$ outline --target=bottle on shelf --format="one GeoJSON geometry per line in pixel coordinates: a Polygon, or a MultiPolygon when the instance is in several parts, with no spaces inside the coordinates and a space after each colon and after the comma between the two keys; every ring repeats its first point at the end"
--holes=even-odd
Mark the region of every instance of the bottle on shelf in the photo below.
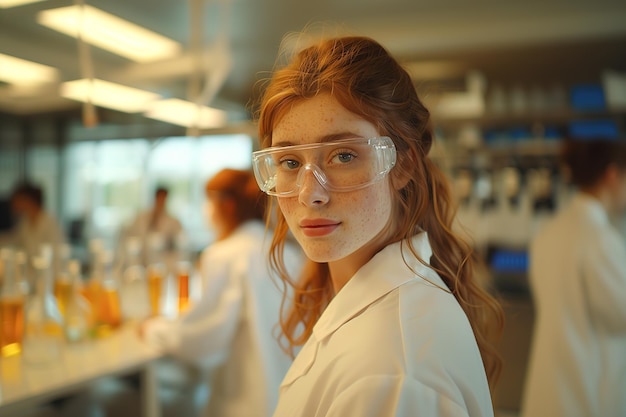
{"type": "Polygon", "coordinates": [[[121,291],[122,311],[124,318],[133,321],[137,321],[142,320],[149,316],[150,308],[145,268],[141,262],[141,243],[139,239],[132,237],[127,239],[125,247],[126,251],[125,264],[122,274],[121,291]]]}
{"type": "Polygon", "coordinates": [[[120,289],[119,280],[114,277],[112,273],[113,260],[113,256],[111,252],[107,250],[103,250],[100,254],[100,263],[102,270],[102,278],[101,285],[102,291],[100,296],[99,311],[99,325],[97,331],[97,336],[103,336],[108,335],[111,331],[120,327],[122,323],[122,314],[120,296],[120,289]]]}
{"type": "Polygon", "coordinates": [[[178,314],[184,313],[190,306],[190,278],[191,270],[190,253],[187,239],[182,235],[177,239],[178,253],[178,261],[176,267],[176,281],[178,292],[178,314]]]}
{"type": "Polygon", "coordinates": [[[68,275],[68,263],[70,259],[71,249],[69,245],[65,244],[57,246],[53,264],[54,274],[54,294],[57,300],[58,308],[63,316],[65,313],[66,306],[71,295],[71,281],[68,275]]]}
{"type": "Polygon", "coordinates": [[[177,271],[178,297],[178,313],[180,314],[185,312],[190,306],[190,290],[189,292],[191,266],[188,261],[179,261],[177,271]]]}
{"type": "Polygon", "coordinates": [[[28,267],[28,260],[26,252],[21,250],[15,251],[15,266],[16,282],[18,287],[22,293],[26,296],[30,295],[33,291],[34,281],[32,277],[32,273],[28,267]]]}
{"type": "Polygon", "coordinates": [[[24,338],[24,358],[26,362],[37,365],[48,363],[57,360],[60,356],[63,339],[63,319],[53,292],[53,277],[52,252],[49,247],[44,249],[40,255],[33,257],[32,261],[36,276],[36,289],[35,293],[28,303],[26,313],[26,322],[24,338]]]}
{"type": "Polygon", "coordinates": [[[93,332],[95,318],[92,307],[88,301],[83,295],[83,283],[80,264],[78,260],[73,259],[68,262],[68,273],[71,284],[71,294],[66,306],[64,321],[64,332],[66,340],[71,343],[80,342],[87,340],[92,336],[93,332]]]}
{"type": "Polygon", "coordinates": [[[0,289],[0,357],[8,357],[20,354],[23,348],[24,324],[25,296],[19,284],[16,272],[16,263],[14,250],[7,248],[3,248],[0,252],[0,267],[2,279],[2,285],[0,289]]]}
{"type": "Polygon", "coordinates": [[[89,242],[89,276],[83,286],[82,293],[92,306],[95,316],[98,317],[99,305],[102,291],[103,269],[101,258],[101,254],[103,248],[100,240],[94,239],[89,242]]]}
{"type": "Polygon", "coordinates": [[[161,316],[164,291],[163,290],[167,270],[164,256],[165,242],[161,234],[153,234],[149,236],[148,243],[147,266],[147,280],[149,293],[150,309],[151,316],[161,316]]]}
{"type": "Polygon", "coordinates": [[[83,288],[83,294],[90,303],[93,310],[95,331],[95,337],[104,337],[108,335],[122,324],[120,301],[117,281],[111,275],[112,256],[110,251],[105,250],[104,247],[92,245],[91,256],[91,269],[89,278],[83,288]]]}

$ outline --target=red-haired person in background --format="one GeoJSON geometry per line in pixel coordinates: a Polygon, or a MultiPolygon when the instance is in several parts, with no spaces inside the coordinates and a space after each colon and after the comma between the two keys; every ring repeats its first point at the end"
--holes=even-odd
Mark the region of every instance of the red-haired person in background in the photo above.
{"type": "Polygon", "coordinates": [[[471,248],[452,232],[454,206],[446,177],[428,156],[434,139],[429,113],[418,97],[410,76],[379,43],[365,37],[345,37],[324,40],[300,51],[285,68],[279,69],[273,76],[262,97],[259,119],[259,134],[262,150],[253,153],[253,164],[260,188],[276,198],[279,207],[272,260],[291,290],[285,293],[287,310],[281,323],[285,340],[291,348],[303,345],[282,383],[275,417],[370,416],[486,417],[494,415],[488,382],[494,383],[500,363],[490,337],[502,324],[501,306],[480,286],[475,272],[471,248]],[[289,229],[309,258],[301,276],[286,274],[279,257],[289,229]]]}
{"type": "Polygon", "coordinates": [[[620,140],[565,140],[562,155],[562,161],[576,192],[567,206],[535,236],[530,248],[530,280],[536,313],[534,333],[522,407],[522,417],[619,417],[626,416],[626,245],[623,237],[611,222],[611,218],[626,215],[626,141],[620,140]]]}
{"type": "MultiPolygon", "coordinates": [[[[224,168],[206,183],[205,191],[211,208],[209,216],[216,232],[216,241],[206,248],[200,257],[200,271],[204,285],[203,296],[179,320],[171,321],[161,318],[151,319],[143,324],[142,333],[148,342],[189,363],[200,363],[213,369],[209,403],[205,415],[224,417],[268,417],[276,405],[278,387],[291,362],[291,358],[280,348],[274,332],[278,322],[281,297],[278,278],[272,277],[267,258],[271,236],[263,220],[266,200],[260,191],[251,172],[224,168]]],[[[291,271],[299,271],[302,255],[296,246],[288,244],[284,259],[291,271]]]]}

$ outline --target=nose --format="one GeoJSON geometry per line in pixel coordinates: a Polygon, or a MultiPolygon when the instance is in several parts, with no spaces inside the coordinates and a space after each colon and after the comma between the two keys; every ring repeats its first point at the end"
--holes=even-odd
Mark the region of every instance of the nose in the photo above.
{"type": "Polygon", "coordinates": [[[323,173],[320,173],[314,166],[305,166],[300,173],[298,180],[299,188],[298,198],[300,203],[309,206],[315,206],[327,204],[329,200],[329,194],[318,177],[324,178],[323,173]]]}

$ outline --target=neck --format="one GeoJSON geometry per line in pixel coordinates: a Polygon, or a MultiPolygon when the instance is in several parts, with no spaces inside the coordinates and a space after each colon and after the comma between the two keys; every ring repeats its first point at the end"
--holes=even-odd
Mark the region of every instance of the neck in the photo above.
{"type": "Polygon", "coordinates": [[[222,225],[218,229],[217,240],[220,241],[225,239],[231,236],[238,227],[240,225],[234,223],[226,222],[226,223],[222,225]]]}
{"type": "Polygon", "coordinates": [[[345,265],[345,262],[333,262],[329,263],[329,267],[330,275],[335,295],[337,294],[357,272],[359,268],[352,265],[345,265]]]}
{"type": "Polygon", "coordinates": [[[371,260],[372,257],[377,253],[379,249],[374,247],[369,250],[355,252],[347,257],[337,261],[329,262],[329,270],[335,293],[336,295],[357,272],[361,267],[371,260]]]}

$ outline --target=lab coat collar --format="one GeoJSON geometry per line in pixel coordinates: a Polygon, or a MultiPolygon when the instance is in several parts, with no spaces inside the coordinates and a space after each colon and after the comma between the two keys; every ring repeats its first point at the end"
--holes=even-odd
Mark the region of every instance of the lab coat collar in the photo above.
{"type": "Polygon", "coordinates": [[[265,224],[262,220],[252,219],[246,221],[242,223],[233,231],[232,235],[239,234],[248,234],[252,232],[257,232],[261,231],[261,232],[265,233],[266,229],[265,224]]]}
{"type": "MultiPolygon", "coordinates": [[[[333,299],[317,322],[313,329],[313,333],[292,364],[281,385],[283,387],[291,384],[302,375],[306,374],[313,364],[321,341],[327,337],[378,299],[407,282],[427,276],[430,281],[436,275],[431,272],[426,272],[428,268],[419,262],[411,253],[406,242],[398,242],[389,245],[377,254],[352,277],[333,299]],[[402,255],[401,250],[404,254],[404,260],[402,255]]],[[[422,232],[412,238],[413,245],[422,260],[429,262],[432,253],[426,232],[422,232]]],[[[444,285],[439,279],[435,284],[444,285]]]]}
{"type": "Polygon", "coordinates": [[[603,225],[610,224],[609,216],[605,208],[599,200],[591,195],[579,192],[573,196],[572,201],[573,206],[580,210],[584,211],[593,221],[603,225]]]}
{"type": "MultiPolygon", "coordinates": [[[[320,342],[375,301],[391,291],[409,281],[417,278],[415,271],[422,276],[421,271],[425,271],[426,267],[417,260],[410,251],[406,242],[397,242],[389,245],[379,252],[352,277],[333,299],[320,318],[313,329],[313,335],[320,342]]],[[[412,238],[413,244],[418,254],[425,262],[429,262],[432,253],[426,232],[422,232],[412,238]]]]}

